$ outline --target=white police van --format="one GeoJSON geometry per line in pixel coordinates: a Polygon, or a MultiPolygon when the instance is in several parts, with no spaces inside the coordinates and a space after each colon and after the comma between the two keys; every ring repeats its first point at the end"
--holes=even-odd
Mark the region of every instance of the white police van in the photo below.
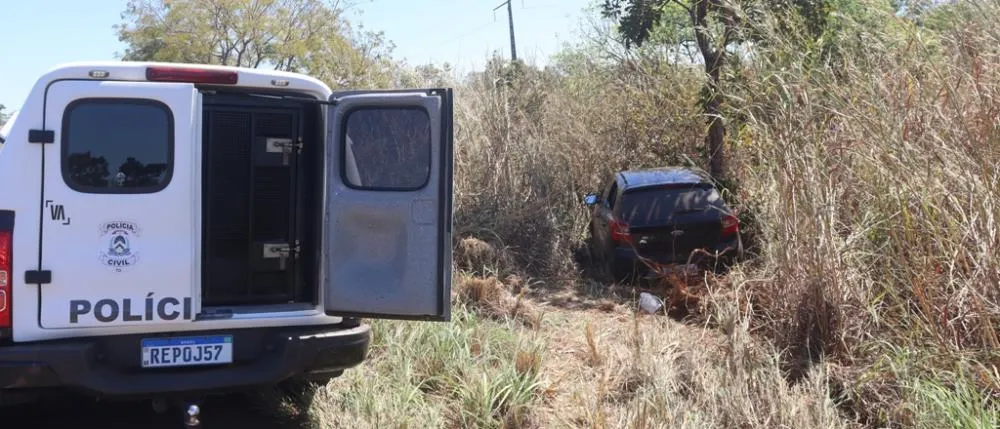
{"type": "Polygon", "coordinates": [[[360,317],[447,321],[450,317],[453,125],[451,89],[334,92],[320,81],[304,75],[265,70],[168,63],[90,62],[60,65],[39,79],[16,116],[0,132],[0,402],[8,402],[45,388],[68,388],[98,397],[169,397],[267,386],[298,377],[326,380],[364,361],[371,333],[360,317]]]}

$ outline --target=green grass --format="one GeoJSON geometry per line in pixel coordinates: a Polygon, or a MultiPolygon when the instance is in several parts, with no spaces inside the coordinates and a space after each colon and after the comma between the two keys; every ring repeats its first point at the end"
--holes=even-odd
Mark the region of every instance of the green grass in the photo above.
{"type": "Polygon", "coordinates": [[[1000,427],[1000,408],[996,402],[990,400],[970,382],[962,377],[938,380],[928,379],[916,380],[908,390],[914,414],[918,417],[916,427],[923,429],[990,429],[1000,427]]]}
{"type": "Polygon", "coordinates": [[[378,321],[373,322],[373,341],[370,359],[357,368],[347,371],[342,377],[319,389],[308,411],[314,426],[326,428],[400,427],[423,428],[464,427],[498,428],[508,424],[522,425],[531,417],[532,405],[537,399],[539,388],[538,363],[541,359],[545,344],[514,322],[504,323],[482,318],[458,304],[454,307],[453,321],[449,323],[378,321]]]}

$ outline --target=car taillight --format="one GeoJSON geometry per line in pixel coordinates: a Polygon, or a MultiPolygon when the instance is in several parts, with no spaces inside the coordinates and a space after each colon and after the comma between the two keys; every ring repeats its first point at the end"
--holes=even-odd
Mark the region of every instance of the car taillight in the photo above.
{"type": "Polygon", "coordinates": [[[728,214],[723,217],[721,222],[722,228],[721,234],[723,237],[727,237],[735,235],[739,232],[739,221],[737,217],[731,214],[728,214]]]}
{"type": "Polygon", "coordinates": [[[238,73],[233,71],[215,70],[210,70],[193,68],[166,66],[153,66],[146,69],[146,78],[148,81],[167,82],[177,82],[211,84],[220,84],[233,85],[238,82],[238,73]]]}
{"type": "Polygon", "coordinates": [[[0,329],[9,329],[11,325],[12,291],[11,281],[12,263],[12,231],[0,231],[0,329]]]}
{"type": "Polygon", "coordinates": [[[617,243],[633,243],[633,239],[629,231],[629,225],[616,219],[612,219],[609,224],[609,227],[612,240],[617,243]]]}

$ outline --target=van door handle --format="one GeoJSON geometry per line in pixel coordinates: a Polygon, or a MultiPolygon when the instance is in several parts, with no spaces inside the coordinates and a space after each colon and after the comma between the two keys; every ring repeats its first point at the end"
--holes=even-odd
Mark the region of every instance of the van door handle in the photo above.
{"type": "Polygon", "coordinates": [[[300,247],[297,241],[294,246],[285,243],[273,244],[263,244],[263,257],[268,259],[275,258],[279,259],[279,270],[285,270],[287,265],[287,260],[290,258],[297,258],[300,248],[300,247]]]}
{"type": "Polygon", "coordinates": [[[295,143],[291,138],[266,138],[266,151],[269,153],[282,153],[282,162],[284,166],[289,165],[289,155],[292,153],[300,153],[303,146],[301,138],[295,143]]]}
{"type": "Polygon", "coordinates": [[[52,280],[52,272],[49,270],[30,270],[25,272],[25,283],[30,284],[36,284],[40,285],[45,284],[50,284],[52,280]]]}

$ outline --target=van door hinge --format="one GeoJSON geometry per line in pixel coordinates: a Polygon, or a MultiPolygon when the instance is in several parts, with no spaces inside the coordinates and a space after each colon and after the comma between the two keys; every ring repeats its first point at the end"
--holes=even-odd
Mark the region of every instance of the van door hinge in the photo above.
{"type": "Polygon", "coordinates": [[[289,155],[293,153],[297,154],[301,153],[303,144],[301,136],[296,142],[289,138],[266,138],[266,148],[268,153],[282,153],[282,161],[285,166],[289,165],[289,155]]]}
{"type": "Polygon", "coordinates": [[[39,285],[46,284],[50,284],[52,280],[52,272],[49,270],[29,270],[25,272],[25,283],[30,284],[35,284],[39,285]]]}
{"type": "Polygon", "coordinates": [[[279,270],[285,270],[286,268],[288,259],[298,259],[300,252],[300,243],[296,240],[293,245],[285,243],[269,244],[265,244],[263,247],[263,258],[279,258],[279,270]]]}
{"type": "Polygon", "coordinates": [[[54,130],[41,130],[33,129],[29,130],[28,137],[28,142],[31,143],[49,144],[54,143],[54,130]]]}

